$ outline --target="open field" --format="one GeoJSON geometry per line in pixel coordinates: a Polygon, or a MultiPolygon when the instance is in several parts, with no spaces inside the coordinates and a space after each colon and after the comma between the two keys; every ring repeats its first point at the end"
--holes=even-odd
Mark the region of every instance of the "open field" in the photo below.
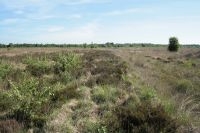
{"type": "Polygon", "coordinates": [[[200,48],[182,48],[177,52],[170,52],[164,47],[139,47],[137,48],[46,48],[13,48],[9,49],[5,48],[0,49],[0,132],[5,133],[25,132],[70,133],[108,133],[112,132],[127,133],[200,133],[200,48]]]}

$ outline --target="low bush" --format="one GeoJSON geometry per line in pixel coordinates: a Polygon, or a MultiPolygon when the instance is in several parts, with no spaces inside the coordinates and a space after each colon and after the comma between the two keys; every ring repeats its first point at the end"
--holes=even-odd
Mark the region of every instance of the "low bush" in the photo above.
{"type": "Polygon", "coordinates": [[[123,82],[123,75],[127,73],[127,66],[125,62],[116,61],[112,62],[106,61],[101,61],[97,62],[90,62],[94,65],[92,66],[90,66],[90,70],[93,77],[91,77],[86,84],[88,87],[92,87],[97,84],[98,85],[106,85],[111,84],[113,85],[120,84],[122,80],[123,82]]]}
{"type": "Polygon", "coordinates": [[[0,81],[5,79],[6,77],[12,69],[12,68],[9,64],[5,64],[1,62],[0,63],[0,81]]]}
{"type": "Polygon", "coordinates": [[[55,63],[54,68],[54,72],[55,74],[59,74],[65,71],[69,73],[75,72],[77,68],[79,68],[81,65],[81,60],[79,56],[73,53],[67,53],[69,54],[64,55],[66,54],[59,54],[57,58],[55,58],[56,65],[55,63]]]}
{"type": "Polygon", "coordinates": [[[72,74],[67,72],[63,72],[57,75],[54,75],[53,80],[52,78],[52,83],[56,83],[59,82],[65,84],[66,84],[72,81],[74,78],[72,74]]]}
{"type": "Polygon", "coordinates": [[[66,84],[68,83],[74,79],[78,78],[77,76],[81,74],[79,74],[81,70],[80,70],[82,62],[81,64],[81,59],[78,55],[71,53],[67,53],[69,54],[64,55],[66,54],[61,54],[59,55],[54,59],[56,63],[55,63],[53,67],[54,69],[55,78],[53,79],[57,82],[58,81],[63,83],[66,84]]]}
{"type": "Polygon", "coordinates": [[[109,132],[117,132],[128,133],[126,132],[133,133],[160,133],[158,132],[166,133],[170,133],[168,132],[174,133],[178,130],[178,125],[177,121],[170,116],[165,112],[164,108],[160,105],[152,105],[151,103],[147,102],[143,102],[141,103],[137,103],[134,105],[130,103],[126,103],[119,106],[115,108],[112,112],[105,114],[106,122],[109,132]]]}
{"type": "Polygon", "coordinates": [[[27,63],[26,70],[30,72],[31,74],[35,76],[39,76],[39,77],[43,75],[43,74],[47,74],[51,72],[51,63],[50,65],[49,61],[34,60],[29,60],[27,63]]]}
{"type": "Polygon", "coordinates": [[[57,106],[62,105],[66,100],[74,98],[79,98],[80,94],[81,95],[77,89],[78,87],[78,83],[74,81],[70,83],[67,84],[69,85],[63,86],[60,88],[54,90],[54,94],[51,98],[51,102],[53,102],[50,104],[53,104],[57,106]]]}
{"type": "Polygon", "coordinates": [[[127,71],[127,64],[125,62],[121,62],[117,60],[111,61],[105,61],[107,60],[103,61],[96,62],[96,67],[91,71],[92,75],[95,75],[101,73],[113,74],[120,78],[121,78],[121,75],[126,73],[127,71]]]}
{"type": "Polygon", "coordinates": [[[9,81],[10,80],[17,82],[20,82],[21,79],[23,79],[24,75],[27,75],[26,71],[25,73],[24,70],[18,69],[19,68],[16,69],[12,69],[12,72],[11,70],[7,76],[9,81]]]}
{"type": "Polygon", "coordinates": [[[36,117],[40,117],[44,115],[45,117],[45,114],[41,114],[40,112],[41,108],[42,105],[48,101],[53,94],[52,88],[48,87],[45,87],[40,85],[38,80],[33,78],[29,79],[26,79],[22,82],[20,84],[12,83],[12,88],[9,90],[5,92],[5,97],[11,101],[14,101],[11,103],[10,110],[11,116],[12,116],[17,120],[24,123],[27,126],[31,126],[32,120],[36,117]]]}
{"type": "Polygon", "coordinates": [[[6,92],[1,92],[0,95],[0,111],[5,112],[9,111],[10,107],[14,104],[15,101],[11,101],[13,100],[9,98],[5,93],[6,92]]]}

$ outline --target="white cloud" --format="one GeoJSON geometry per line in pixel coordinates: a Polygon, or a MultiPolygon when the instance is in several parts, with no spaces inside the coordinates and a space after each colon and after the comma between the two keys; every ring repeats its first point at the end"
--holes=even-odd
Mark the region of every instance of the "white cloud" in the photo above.
{"type": "Polygon", "coordinates": [[[44,0],[39,1],[41,0],[1,0],[0,3],[2,5],[8,9],[13,10],[22,10],[26,8],[26,7],[35,6],[41,6],[39,5],[43,4],[44,0]]]}
{"type": "Polygon", "coordinates": [[[70,15],[66,18],[71,19],[78,19],[82,18],[81,14],[73,14],[71,15],[70,15]]]}
{"type": "Polygon", "coordinates": [[[47,32],[59,32],[65,29],[63,28],[65,27],[59,26],[54,26],[49,28],[48,27],[47,32]]]}
{"type": "Polygon", "coordinates": [[[68,30],[65,29],[65,30],[61,27],[55,27],[51,29],[48,29],[53,32],[49,32],[41,33],[40,34],[32,38],[35,40],[47,43],[79,43],[90,42],[95,39],[94,37],[98,30],[98,24],[94,23],[89,23],[85,25],[80,27],[68,30]],[[58,33],[58,30],[62,30],[60,31],[58,33]]]}
{"type": "Polygon", "coordinates": [[[148,13],[153,11],[149,9],[144,8],[146,9],[142,8],[129,8],[131,9],[117,10],[116,10],[104,13],[103,15],[108,16],[114,16],[127,14],[138,13],[148,13]]]}
{"type": "Polygon", "coordinates": [[[24,9],[28,7],[41,7],[45,8],[54,7],[61,4],[70,5],[78,5],[83,4],[100,3],[106,3],[112,1],[110,0],[63,0],[65,1],[61,0],[50,0],[52,1],[48,0],[1,0],[0,3],[0,4],[9,9],[14,10],[20,10],[24,9]]]}
{"type": "Polygon", "coordinates": [[[45,20],[50,19],[58,17],[53,15],[49,15],[47,14],[48,15],[42,14],[38,15],[36,14],[27,14],[26,17],[26,19],[31,20],[45,20]]]}
{"type": "Polygon", "coordinates": [[[151,20],[147,21],[142,21],[144,22],[139,21],[119,22],[112,25],[104,25],[94,21],[76,28],[65,28],[61,26],[49,26],[42,29],[38,28],[36,33],[31,31],[29,35],[25,34],[21,32],[19,33],[25,37],[19,39],[19,35],[15,33],[17,36],[8,36],[9,40],[17,40],[22,43],[24,42],[37,43],[89,43],[93,42],[98,43],[112,42],[117,43],[123,43],[127,42],[131,43],[158,43],[167,44],[169,36],[178,36],[180,43],[200,43],[199,39],[200,29],[198,22],[186,22],[169,20],[169,21],[164,20],[162,21],[151,20]]]}
{"type": "Polygon", "coordinates": [[[9,21],[14,21],[15,19],[16,22],[23,19],[28,21],[37,20],[43,20],[59,18],[68,19],[78,19],[82,18],[82,15],[78,13],[77,12],[73,14],[74,13],[68,12],[66,10],[65,14],[61,13],[59,14],[54,11],[59,9],[56,8],[60,6],[60,5],[64,5],[69,6],[81,4],[98,3],[108,1],[106,0],[67,0],[63,1],[59,0],[58,1],[40,0],[0,0],[0,5],[7,9],[8,11],[13,13],[16,15],[15,18],[6,18],[10,20],[4,20],[6,21],[1,23],[13,24],[12,23],[12,22],[6,22],[9,21]]]}
{"type": "Polygon", "coordinates": [[[24,14],[24,11],[20,10],[16,10],[15,12],[14,10],[14,13],[20,15],[20,14],[24,14]]]}
{"type": "Polygon", "coordinates": [[[17,18],[6,18],[8,19],[1,20],[0,23],[2,25],[7,25],[16,23],[20,20],[17,18]]]}
{"type": "Polygon", "coordinates": [[[67,0],[62,3],[65,3],[67,5],[76,5],[85,4],[98,3],[107,3],[111,1],[112,0],[67,0]]]}

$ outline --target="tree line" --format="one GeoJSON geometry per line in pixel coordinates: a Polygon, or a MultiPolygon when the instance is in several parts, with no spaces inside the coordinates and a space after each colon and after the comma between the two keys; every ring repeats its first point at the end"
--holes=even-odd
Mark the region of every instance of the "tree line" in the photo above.
{"type": "MultiPolygon", "coordinates": [[[[160,44],[144,43],[120,43],[122,44],[118,43],[108,42],[107,43],[101,44],[94,43],[86,44],[88,43],[80,44],[53,44],[55,43],[49,44],[45,44],[39,43],[41,44],[37,43],[36,44],[26,43],[12,43],[6,44],[0,43],[0,48],[13,48],[30,47],[57,47],[74,48],[110,48],[127,47],[166,47],[169,45],[165,44],[160,44]]],[[[187,44],[185,45],[181,45],[181,47],[191,47],[200,48],[200,45],[198,44],[193,44],[187,45],[187,44]]],[[[174,43],[173,41],[172,43],[174,43]]],[[[172,46],[173,48],[173,45],[172,46]]]]}

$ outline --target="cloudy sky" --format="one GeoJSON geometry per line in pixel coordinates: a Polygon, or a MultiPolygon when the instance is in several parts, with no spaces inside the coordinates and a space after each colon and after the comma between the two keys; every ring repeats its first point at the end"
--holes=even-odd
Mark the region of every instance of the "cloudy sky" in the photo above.
{"type": "Polygon", "coordinates": [[[128,42],[133,43],[141,42],[148,43],[160,43],[167,44],[169,36],[177,36],[181,43],[200,43],[200,0],[0,0],[0,43],[76,43],[103,43],[107,42],[124,43],[128,42]]]}

